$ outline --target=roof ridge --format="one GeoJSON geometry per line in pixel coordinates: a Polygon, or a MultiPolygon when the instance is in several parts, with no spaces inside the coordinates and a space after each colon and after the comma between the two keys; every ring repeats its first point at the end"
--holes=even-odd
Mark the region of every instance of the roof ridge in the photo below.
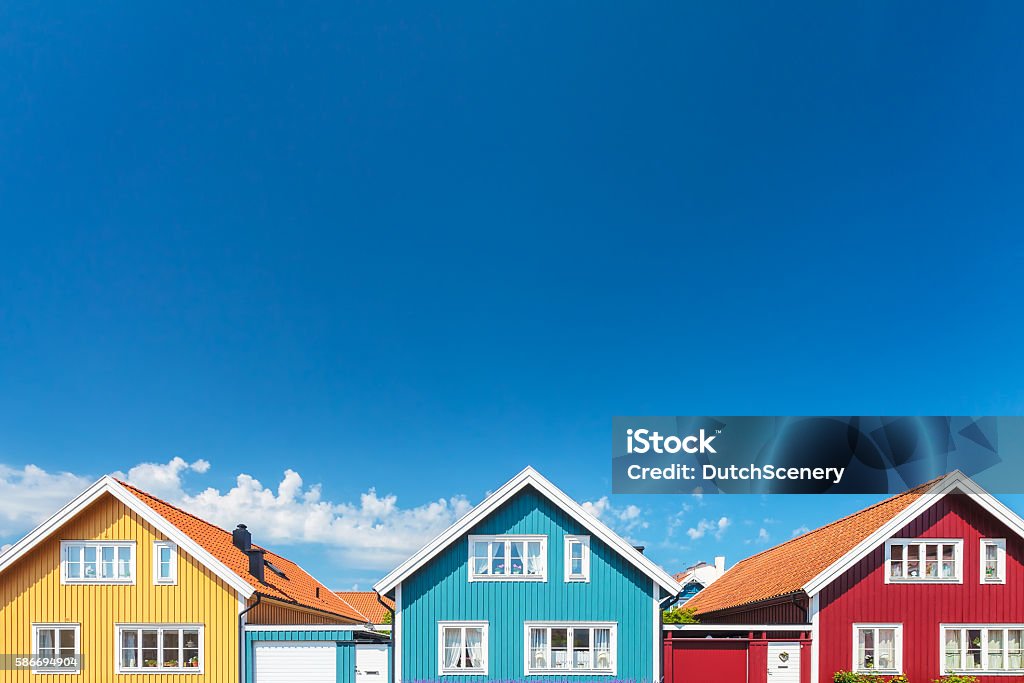
{"type": "Polygon", "coordinates": [[[901,493],[896,494],[876,502],[859,510],[797,536],[767,548],[738,562],[734,568],[762,555],[797,541],[804,540],[813,535],[858,516],[882,505],[887,504],[904,496],[913,494],[918,495],[926,492],[919,489],[929,489],[949,475],[943,475],[901,493]]]}

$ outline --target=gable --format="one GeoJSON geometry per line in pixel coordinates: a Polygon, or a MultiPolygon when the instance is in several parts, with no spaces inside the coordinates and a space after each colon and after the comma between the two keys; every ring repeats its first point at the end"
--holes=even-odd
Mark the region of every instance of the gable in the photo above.
{"type": "Polygon", "coordinates": [[[515,477],[487,497],[461,519],[457,521],[373,586],[374,590],[383,595],[388,595],[405,579],[417,572],[429,561],[487,518],[495,511],[521,491],[529,487],[567,515],[578,522],[585,533],[604,542],[610,548],[653,580],[672,595],[678,594],[680,586],[670,575],[650,560],[543,477],[531,467],[527,467],[515,477]]]}

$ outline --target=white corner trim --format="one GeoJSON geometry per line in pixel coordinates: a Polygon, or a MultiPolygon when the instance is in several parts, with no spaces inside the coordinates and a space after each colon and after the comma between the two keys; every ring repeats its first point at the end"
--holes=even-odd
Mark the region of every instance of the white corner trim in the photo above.
{"type": "Polygon", "coordinates": [[[225,582],[248,598],[256,591],[252,586],[163,517],[108,475],[102,477],[53,515],[20,540],[0,556],[0,574],[57,530],[65,523],[103,495],[109,493],[204,565],[225,582]]]}
{"type": "Polygon", "coordinates": [[[603,523],[585,511],[581,506],[532,468],[528,466],[509,481],[492,493],[460,519],[425,545],[417,552],[374,585],[374,590],[382,595],[388,594],[401,582],[458,539],[491,513],[527,486],[532,486],[539,492],[648,576],[656,581],[672,595],[678,594],[682,588],[670,575],[637,550],[603,523]]]}
{"type": "Polygon", "coordinates": [[[662,676],[661,671],[661,658],[663,646],[662,641],[663,634],[662,629],[662,619],[660,605],[660,588],[656,581],[652,580],[653,624],[653,673],[652,682],[656,683],[661,680],[662,676]]]}
{"type": "Polygon", "coordinates": [[[402,663],[402,584],[400,583],[394,588],[394,608],[392,630],[392,634],[393,642],[392,646],[394,671],[392,673],[392,680],[396,683],[401,683],[402,663]]]}
{"type": "Polygon", "coordinates": [[[818,670],[820,658],[820,594],[815,594],[810,597],[809,604],[809,613],[811,625],[811,660],[810,683],[819,683],[819,672],[818,670]]]}
{"type": "Polygon", "coordinates": [[[958,490],[991,514],[1024,539],[1024,520],[968,477],[958,470],[940,480],[904,510],[865,539],[834,563],[804,585],[803,590],[810,596],[814,596],[844,572],[869,554],[886,540],[946,495],[958,490]]]}

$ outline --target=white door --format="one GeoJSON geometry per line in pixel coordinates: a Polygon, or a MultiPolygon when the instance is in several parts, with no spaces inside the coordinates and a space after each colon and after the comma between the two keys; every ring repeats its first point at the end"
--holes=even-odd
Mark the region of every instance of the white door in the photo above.
{"type": "Polygon", "coordinates": [[[388,646],[381,644],[361,644],[356,646],[355,660],[356,672],[355,683],[387,683],[388,677],[388,670],[390,655],[388,646]]]}
{"type": "Polygon", "coordinates": [[[337,655],[336,643],[265,642],[256,642],[254,652],[254,683],[294,683],[299,680],[305,683],[337,683],[336,669],[337,655]]]}
{"type": "Polygon", "coordinates": [[[768,683],[800,683],[800,644],[795,642],[769,642],[768,647],[768,683]]]}

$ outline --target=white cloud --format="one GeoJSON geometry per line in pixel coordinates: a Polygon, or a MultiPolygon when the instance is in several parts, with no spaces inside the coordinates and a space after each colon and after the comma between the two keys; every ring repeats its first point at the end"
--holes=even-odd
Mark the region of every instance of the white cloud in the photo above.
{"type": "Polygon", "coordinates": [[[628,537],[638,531],[648,528],[649,524],[643,517],[641,508],[632,504],[622,507],[614,506],[606,495],[597,500],[583,502],[582,506],[587,512],[596,517],[622,535],[628,537]]]}
{"type": "Polygon", "coordinates": [[[141,489],[158,497],[175,499],[184,496],[181,477],[184,472],[191,471],[201,474],[208,472],[210,468],[210,463],[202,458],[190,463],[179,457],[175,457],[166,463],[141,463],[129,469],[128,473],[118,472],[111,473],[117,478],[124,480],[141,489]]]}
{"type": "Polygon", "coordinates": [[[21,470],[0,464],[0,499],[3,503],[0,507],[0,537],[22,535],[52,515],[91,483],[93,479],[66,472],[48,472],[34,465],[27,465],[21,470]]]}
{"type": "MultiPolygon", "coordinates": [[[[287,469],[275,487],[266,487],[249,474],[239,474],[233,486],[225,491],[211,487],[193,495],[183,489],[183,476],[187,473],[204,474],[210,470],[210,463],[202,459],[190,463],[177,456],[166,463],[140,463],[124,473],[118,472],[113,475],[228,530],[243,522],[250,528],[256,543],[274,548],[286,545],[310,544],[323,546],[323,551],[340,565],[351,569],[382,570],[391,569],[470,509],[470,501],[460,495],[435,500],[413,507],[401,507],[395,495],[381,495],[372,487],[353,502],[324,500],[320,484],[307,486],[298,472],[287,469]]],[[[20,471],[0,464],[0,537],[20,536],[59,509],[91,483],[95,478],[65,473],[50,474],[30,464],[20,471]]],[[[633,506],[613,513],[630,524],[636,524],[640,509],[633,506]]]]}
{"type": "Polygon", "coordinates": [[[770,535],[766,529],[762,527],[759,530],[758,534],[756,538],[745,541],[746,544],[767,545],[770,541],[770,535]]]}
{"type": "Polygon", "coordinates": [[[727,517],[723,516],[716,521],[712,520],[703,519],[699,521],[696,527],[692,527],[687,530],[687,534],[691,540],[696,540],[704,537],[707,533],[711,532],[719,541],[733,522],[727,517]]]}
{"type": "Polygon", "coordinates": [[[811,530],[805,525],[801,525],[801,526],[797,528],[792,531],[791,537],[795,538],[796,537],[807,533],[811,530]]]}
{"type": "Polygon", "coordinates": [[[6,551],[13,546],[11,545],[13,544],[3,544],[0,548],[0,553],[2,553],[6,551]]]}

